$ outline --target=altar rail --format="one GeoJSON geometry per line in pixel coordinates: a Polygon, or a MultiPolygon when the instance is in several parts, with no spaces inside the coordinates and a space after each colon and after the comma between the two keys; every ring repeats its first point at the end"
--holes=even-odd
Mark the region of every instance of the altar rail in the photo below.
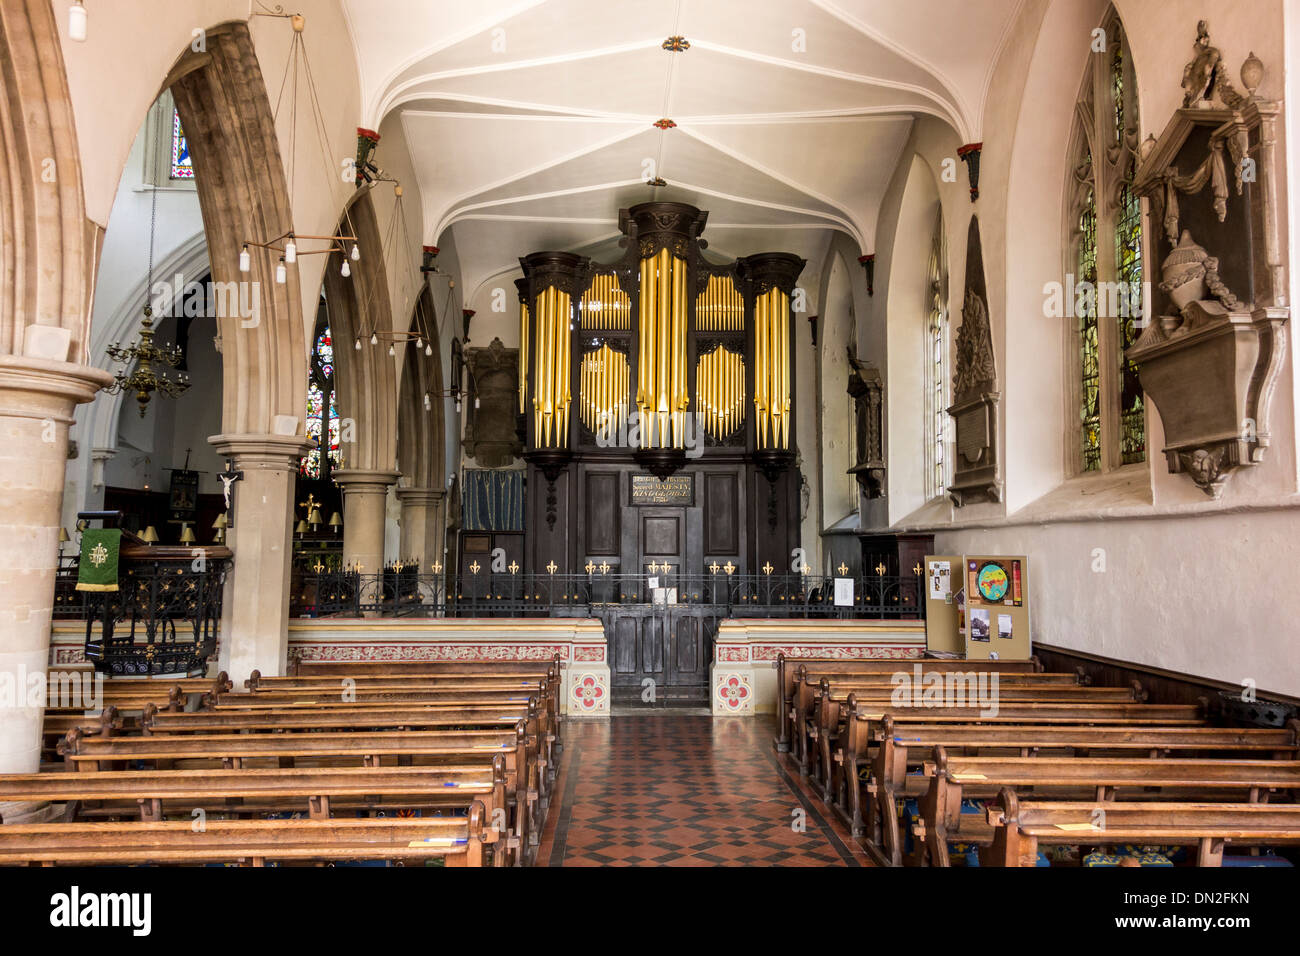
{"type": "Polygon", "coordinates": [[[483,571],[454,578],[392,567],[381,572],[327,571],[305,574],[291,604],[292,617],[591,617],[612,606],[657,605],[708,607],[721,617],[856,619],[923,619],[922,580],[916,576],[867,575],[848,578],[853,584],[852,604],[835,603],[835,578],[800,574],[681,574],[673,572],[637,575],[613,573],[565,574],[483,571]]]}

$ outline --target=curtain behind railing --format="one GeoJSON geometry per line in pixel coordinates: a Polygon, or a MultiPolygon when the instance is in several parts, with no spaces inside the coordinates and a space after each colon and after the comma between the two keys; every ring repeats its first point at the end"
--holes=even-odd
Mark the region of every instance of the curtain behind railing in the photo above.
{"type": "Polygon", "coordinates": [[[464,472],[463,513],[464,529],[472,531],[524,531],[524,474],[522,470],[497,470],[477,469],[464,472]]]}

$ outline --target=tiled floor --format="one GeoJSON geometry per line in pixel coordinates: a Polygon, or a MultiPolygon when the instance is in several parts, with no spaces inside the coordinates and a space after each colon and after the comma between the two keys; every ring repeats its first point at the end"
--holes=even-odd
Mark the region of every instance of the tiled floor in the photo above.
{"type": "Polygon", "coordinates": [[[764,719],[660,715],[616,716],[606,721],[566,721],[556,792],[539,849],[538,866],[695,866],[728,865],[848,866],[871,865],[869,860],[837,820],[827,819],[788,763],[773,751],[773,726],[764,719]]]}

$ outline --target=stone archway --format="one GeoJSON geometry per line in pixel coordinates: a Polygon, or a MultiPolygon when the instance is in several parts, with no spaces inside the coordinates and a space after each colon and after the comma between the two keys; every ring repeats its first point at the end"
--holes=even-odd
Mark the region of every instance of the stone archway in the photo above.
{"type": "MultiPolygon", "coordinates": [[[[25,690],[30,674],[43,686],[48,657],[68,431],[76,404],[88,402],[112,377],[88,365],[89,307],[101,232],[85,215],[79,151],[58,30],[49,0],[8,0],[0,6],[0,142],[4,158],[0,168],[0,537],[6,544],[0,551],[0,669],[25,690]]],[[[43,709],[40,701],[19,700],[0,708],[0,773],[38,770],[43,709]]],[[[26,808],[0,807],[7,824],[33,820],[26,808]]]]}
{"type": "Polygon", "coordinates": [[[342,276],[340,264],[332,260],[325,270],[324,285],[336,348],[337,394],[341,418],[351,420],[351,427],[344,426],[343,467],[333,473],[344,495],[343,562],[348,565],[359,562],[366,573],[381,570],[384,553],[385,505],[388,490],[397,480],[397,405],[396,358],[388,354],[393,326],[381,235],[370,192],[361,192],[350,205],[339,228],[356,236],[361,259],[350,263],[350,277],[342,276]]]}
{"type": "Polygon", "coordinates": [[[223,344],[223,433],[208,440],[244,474],[234,492],[229,543],[236,556],[222,619],[221,665],[237,680],[257,668],[265,674],[280,674],[286,663],[293,492],[299,460],[308,447],[303,430],[307,351],[297,268],[289,268],[285,284],[275,283],[276,260],[271,250],[251,248],[251,271],[239,272],[240,251],[246,239],[269,240],[293,230],[293,216],[270,103],[247,24],[237,21],[208,29],[206,53],[185,52],[162,85],[171,90],[190,145],[214,284],[233,293],[219,304],[218,326],[223,344]]]}
{"type": "Polygon", "coordinates": [[[407,345],[398,408],[398,460],[405,484],[396,492],[402,504],[401,555],[418,562],[423,571],[428,572],[435,561],[442,562],[446,531],[445,436],[441,354],[432,296],[427,285],[421,291],[412,324],[429,335],[428,344],[433,354],[429,357],[413,343],[407,345]]]}

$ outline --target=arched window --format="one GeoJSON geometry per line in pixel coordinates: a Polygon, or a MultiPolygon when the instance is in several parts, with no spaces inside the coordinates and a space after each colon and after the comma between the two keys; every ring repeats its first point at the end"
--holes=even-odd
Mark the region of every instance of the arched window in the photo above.
{"type": "Polygon", "coordinates": [[[333,343],[324,299],[322,296],[317,325],[317,334],[310,362],[306,417],[306,435],[318,445],[302,458],[300,469],[302,475],[309,479],[328,479],[332,471],[341,465],[340,425],[334,380],[335,365],[333,343]],[[328,453],[322,458],[322,434],[327,435],[328,453]]]}
{"type": "Polygon", "coordinates": [[[1141,208],[1131,184],[1136,163],[1139,126],[1132,64],[1121,22],[1112,11],[1095,40],[1076,109],[1070,207],[1067,297],[1072,305],[1077,393],[1073,404],[1074,470],[1082,473],[1103,471],[1146,460],[1145,402],[1135,366],[1124,353],[1136,340],[1142,325],[1143,292],[1141,208]]]}
{"type": "Polygon", "coordinates": [[[947,450],[949,393],[949,348],[947,244],[941,207],[936,216],[928,268],[926,335],[925,339],[926,399],[926,417],[925,426],[927,463],[926,492],[928,499],[944,495],[950,479],[950,457],[947,450]]]}

